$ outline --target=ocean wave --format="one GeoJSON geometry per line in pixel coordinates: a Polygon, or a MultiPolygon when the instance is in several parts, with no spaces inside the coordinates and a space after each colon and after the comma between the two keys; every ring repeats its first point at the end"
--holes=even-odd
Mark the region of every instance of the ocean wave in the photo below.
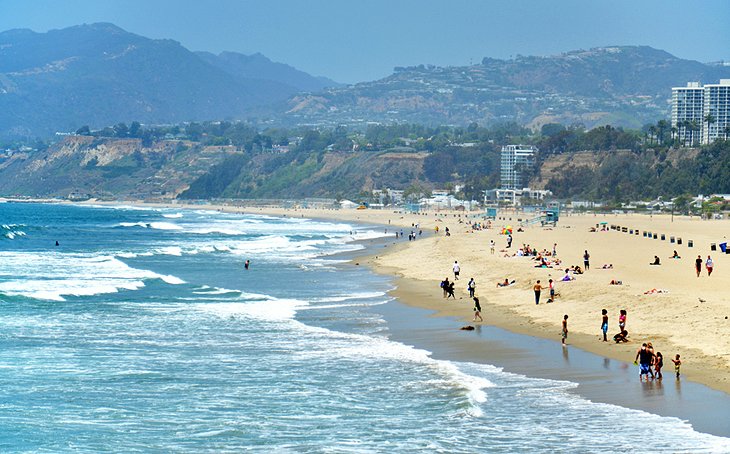
{"type": "Polygon", "coordinates": [[[175,219],[184,217],[182,213],[173,213],[171,214],[163,214],[162,216],[166,218],[175,219]]]}
{"type": "Polygon", "coordinates": [[[0,252],[0,293],[11,296],[20,296],[42,300],[65,301],[64,296],[87,296],[114,293],[124,290],[137,290],[145,286],[144,281],[158,279],[168,284],[179,285],[186,282],[176,276],[159,274],[148,270],[132,268],[113,256],[97,256],[81,254],[10,252],[0,252]],[[9,279],[2,279],[3,276],[13,276],[9,279]]]}

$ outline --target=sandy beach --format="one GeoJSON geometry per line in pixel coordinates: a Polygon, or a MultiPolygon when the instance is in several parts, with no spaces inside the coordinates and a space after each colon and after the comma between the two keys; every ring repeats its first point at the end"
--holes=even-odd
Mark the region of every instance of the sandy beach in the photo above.
{"type": "Polygon", "coordinates": [[[262,207],[250,208],[225,205],[193,205],[174,204],[163,206],[297,217],[330,219],[382,225],[392,237],[379,251],[357,260],[377,272],[395,276],[397,288],[391,293],[405,304],[434,311],[436,316],[458,317],[463,325],[493,325],[515,332],[559,341],[562,315],[569,314],[569,344],[614,359],[631,362],[642,342],[652,342],[656,350],[664,354],[664,378],[674,380],[674,370],[670,359],[680,353],[682,360],[682,376],[727,393],[730,389],[730,301],[726,291],[729,258],[718,249],[712,252],[709,245],[722,243],[730,229],[729,220],[707,220],[679,216],[638,214],[604,215],[562,215],[556,226],[527,225],[518,233],[519,219],[527,219],[532,215],[501,211],[490,229],[472,231],[472,222],[484,222],[482,214],[444,211],[437,212],[407,213],[390,210],[350,210],[262,207]],[[536,262],[528,257],[511,257],[522,244],[551,252],[554,243],[561,265],[553,268],[535,268],[536,262]],[[455,260],[461,265],[461,277],[456,286],[456,300],[443,298],[439,283],[446,277],[453,279],[452,267],[455,260]],[[534,303],[533,285],[539,278],[545,288],[552,277],[559,295],[554,304],[546,304],[550,292],[543,290],[540,305],[534,303]],[[582,268],[585,249],[590,253],[591,268],[571,282],[561,282],[565,268],[575,264],[582,268]],[[472,322],[473,304],[468,296],[467,283],[472,276],[476,282],[476,295],[480,298],[484,322],[472,322]],[[618,330],[619,309],[627,309],[628,343],[616,344],[610,339],[618,330]],[[699,254],[704,261],[711,254],[716,269],[709,278],[703,264],[700,278],[695,274],[695,260],[699,254]],[[605,308],[609,317],[608,342],[602,342],[600,311],[605,308]],[[506,249],[506,236],[501,234],[502,226],[514,227],[512,249],[506,249]],[[407,236],[415,224],[424,234],[415,241],[409,242],[407,236]],[[517,280],[514,285],[504,288],[496,287],[504,278],[517,280]],[[639,235],[610,229],[612,225],[640,231],[639,235]],[[406,237],[395,239],[395,232],[402,229],[406,237]],[[657,239],[644,237],[645,232],[657,233],[657,239]],[[490,252],[490,239],[496,243],[494,256],[490,252]],[[649,265],[657,255],[662,265],[649,265]],[[670,237],[682,240],[682,244],[670,243],[670,237]],[[670,259],[676,249],[681,259],[670,259]],[[611,280],[621,281],[623,285],[609,285],[611,280]],[[444,236],[445,227],[449,228],[451,236],[444,236]]]}
{"type": "Polygon", "coordinates": [[[377,272],[391,274],[399,278],[393,294],[406,304],[433,310],[440,316],[462,317],[464,324],[472,324],[473,306],[466,289],[469,278],[475,278],[485,324],[492,324],[515,332],[558,340],[563,314],[569,314],[569,344],[608,357],[631,362],[642,342],[651,342],[665,357],[664,375],[673,380],[674,372],[670,359],[681,354],[683,376],[730,394],[730,298],[726,293],[728,255],[709,250],[711,243],[720,244],[730,230],[730,221],[663,215],[586,215],[563,216],[555,227],[528,226],[518,233],[518,220],[529,216],[509,212],[500,214],[491,229],[472,231],[470,223],[483,221],[480,215],[448,212],[412,214],[389,211],[359,210],[267,209],[255,208],[245,212],[333,219],[393,226],[389,234],[402,227],[406,238],[395,239],[379,253],[360,259],[377,272]],[[524,244],[551,251],[554,243],[561,266],[553,268],[535,268],[536,262],[527,257],[508,257],[524,244]],[[461,265],[461,277],[456,286],[457,300],[444,300],[438,283],[446,277],[453,280],[452,265],[456,259],[461,265]],[[538,278],[546,288],[550,277],[556,281],[556,290],[560,295],[553,304],[547,304],[548,290],[542,292],[541,304],[534,305],[533,285],[538,278]],[[584,250],[589,250],[591,268],[571,282],[560,282],[566,267],[573,265],[583,266],[584,250]],[[610,339],[618,330],[619,309],[627,309],[628,343],[616,344],[610,339]],[[704,260],[711,254],[716,270],[709,278],[704,266],[698,279],[694,266],[698,254],[704,260]],[[606,308],[609,316],[609,342],[601,342],[601,311],[606,308]],[[499,231],[506,225],[514,226],[512,249],[506,250],[506,236],[499,231]],[[412,243],[407,240],[412,224],[418,224],[424,235],[412,243]],[[497,288],[496,284],[506,278],[517,281],[508,288],[497,288]],[[612,225],[640,231],[639,235],[609,229],[612,225]],[[643,231],[657,233],[657,239],[643,237],[643,231]],[[597,224],[606,225],[607,231],[591,231],[597,224]],[[490,239],[496,242],[495,255],[490,254],[490,239]],[[682,238],[682,245],[670,242],[671,237],[682,238]],[[662,265],[648,265],[657,255],[662,265]],[[448,226],[452,234],[447,238],[443,232],[448,226]],[[609,285],[611,280],[621,281],[623,285],[609,285]],[[675,249],[681,259],[671,259],[675,249]]]}

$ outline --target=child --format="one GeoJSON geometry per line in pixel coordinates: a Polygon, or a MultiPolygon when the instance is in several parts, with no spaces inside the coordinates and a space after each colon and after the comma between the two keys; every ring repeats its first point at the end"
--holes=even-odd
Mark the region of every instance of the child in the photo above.
{"type": "Polygon", "coordinates": [[[661,370],[663,366],[663,357],[661,352],[657,352],[656,355],[654,366],[654,370],[656,375],[656,378],[660,380],[662,379],[662,375],[661,370]]]}
{"type": "Polygon", "coordinates": [[[672,361],[674,364],[675,368],[676,378],[679,379],[680,377],[680,369],[681,363],[680,356],[678,353],[675,358],[676,359],[672,359],[672,361]]]}
{"type": "Polygon", "coordinates": [[[603,342],[607,342],[608,321],[607,309],[602,309],[602,322],[601,329],[603,333],[603,342]]]}
{"type": "Polygon", "coordinates": [[[554,283],[552,279],[549,279],[549,288],[550,296],[548,300],[547,299],[547,303],[551,303],[554,302],[555,296],[555,288],[554,283]]]}
{"type": "Polygon", "coordinates": [[[566,341],[568,334],[568,324],[567,319],[568,321],[568,316],[566,313],[562,322],[562,345],[564,346],[566,345],[566,341]]]}

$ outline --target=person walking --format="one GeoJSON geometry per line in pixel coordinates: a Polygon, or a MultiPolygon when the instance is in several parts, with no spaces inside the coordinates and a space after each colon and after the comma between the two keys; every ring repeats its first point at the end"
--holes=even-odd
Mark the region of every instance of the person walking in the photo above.
{"type": "Polygon", "coordinates": [[[710,255],[708,255],[705,264],[708,275],[708,278],[712,273],[714,265],[713,261],[710,255]]]}
{"type": "Polygon", "coordinates": [[[585,271],[589,270],[590,266],[589,263],[590,255],[586,249],[584,252],[583,258],[584,262],[584,269],[585,271]]]}
{"type": "Polygon", "coordinates": [[[448,284],[447,293],[447,300],[450,296],[451,297],[456,300],[454,291],[455,287],[455,284],[456,283],[452,282],[448,284]]]}
{"type": "Polygon", "coordinates": [[[541,285],[540,280],[537,280],[535,285],[533,287],[534,292],[535,296],[535,304],[538,305],[539,303],[541,291],[543,288],[541,285]]]}
{"type": "Polygon", "coordinates": [[[565,314],[562,323],[562,337],[561,341],[563,346],[567,345],[566,344],[566,340],[568,335],[568,316],[569,315],[565,314]]]}
{"type": "Polygon", "coordinates": [[[483,319],[481,315],[481,308],[479,300],[477,297],[473,297],[474,305],[475,303],[474,310],[474,316],[473,321],[477,321],[478,318],[481,323],[483,319]]]}
{"type": "Polygon", "coordinates": [[[695,261],[695,265],[696,273],[697,277],[700,277],[701,270],[703,261],[702,260],[701,255],[698,255],[696,260],[695,261]]]}
{"type": "Polygon", "coordinates": [[[447,298],[448,296],[448,292],[450,285],[450,283],[447,276],[441,283],[440,285],[443,291],[443,298],[447,298]]]}
{"type": "Polygon", "coordinates": [[[455,261],[453,266],[454,280],[459,280],[460,268],[458,261],[455,261]]]}
{"type": "Polygon", "coordinates": [[[473,277],[469,280],[468,286],[467,286],[470,298],[474,298],[475,293],[475,289],[476,285],[473,277]]]}
{"type": "Polygon", "coordinates": [[[493,239],[491,240],[490,241],[490,251],[493,256],[495,252],[495,243],[493,239]]]}

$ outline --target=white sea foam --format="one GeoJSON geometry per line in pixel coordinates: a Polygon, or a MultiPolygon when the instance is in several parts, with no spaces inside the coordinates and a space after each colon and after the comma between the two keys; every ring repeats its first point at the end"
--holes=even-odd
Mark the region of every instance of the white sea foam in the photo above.
{"type": "Polygon", "coordinates": [[[22,296],[38,299],[63,301],[65,296],[87,296],[100,294],[115,293],[121,290],[136,290],[145,286],[144,280],[159,279],[174,286],[185,282],[175,276],[159,274],[151,271],[132,268],[115,257],[83,254],[12,252],[0,252],[0,292],[10,296],[22,296]],[[13,276],[5,281],[1,276],[13,276]]]}
{"type": "Polygon", "coordinates": [[[163,217],[173,219],[182,218],[184,214],[180,213],[174,213],[172,214],[163,214],[163,217]]]}
{"type": "Polygon", "coordinates": [[[173,223],[165,222],[152,222],[149,224],[150,228],[151,228],[159,230],[183,230],[183,227],[179,225],[173,223]]]}

